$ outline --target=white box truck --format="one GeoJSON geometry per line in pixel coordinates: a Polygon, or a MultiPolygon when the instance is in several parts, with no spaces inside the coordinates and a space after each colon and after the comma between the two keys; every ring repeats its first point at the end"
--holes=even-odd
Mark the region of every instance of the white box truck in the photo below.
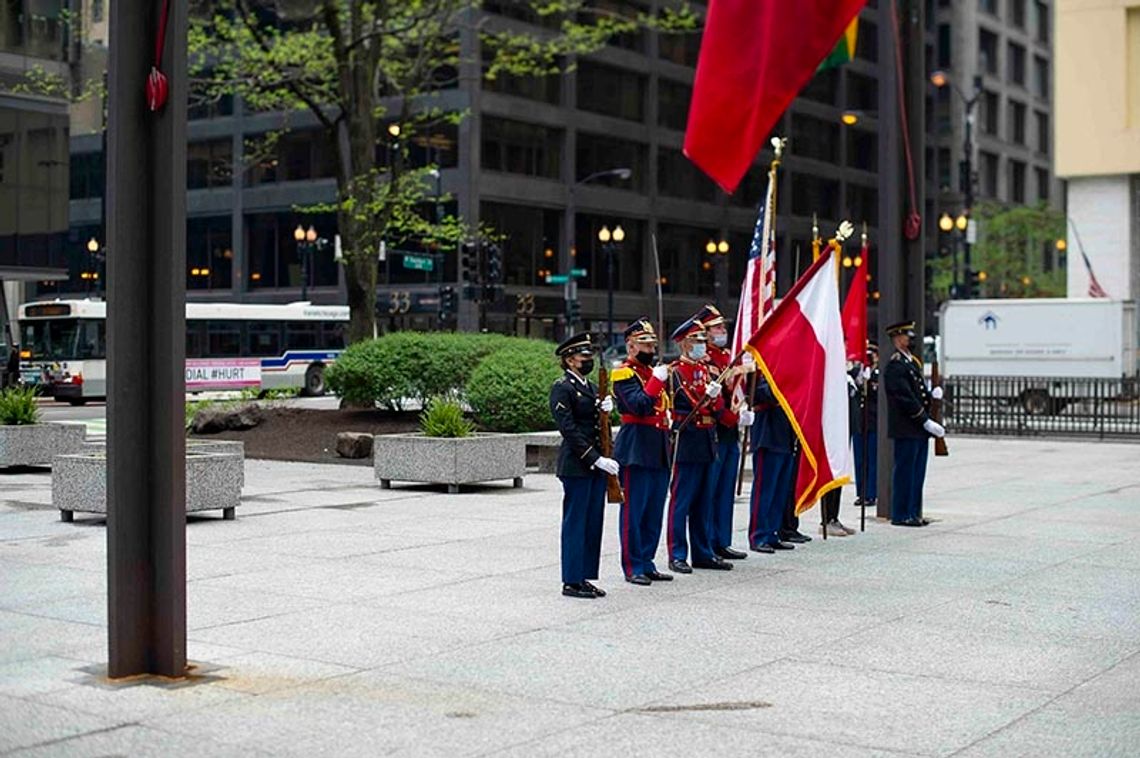
{"type": "MultiPolygon", "coordinates": [[[[944,303],[940,312],[940,370],[945,377],[1001,377],[1057,379],[1118,380],[1109,393],[1122,398],[1135,397],[1139,355],[1136,303],[1128,300],[1043,298],[1037,299],[953,300],[944,303]]],[[[1079,388],[1090,386],[1090,382],[1068,382],[1059,396],[1060,382],[1016,382],[1020,401],[1032,415],[1060,412],[1067,404],[1084,398],[1072,396],[1079,388]]]]}

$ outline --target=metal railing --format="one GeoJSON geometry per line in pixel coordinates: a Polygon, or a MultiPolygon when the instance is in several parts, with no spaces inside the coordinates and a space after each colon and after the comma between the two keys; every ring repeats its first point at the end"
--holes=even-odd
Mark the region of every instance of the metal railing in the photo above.
{"type": "Polygon", "coordinates": [[[1086,436],[1140,440],[1140,384],[1136,378],[1112,379],[1036,377],[990,377],[958,376],[945,378],[944,420],[949,431],[970,434],[993,434],[1023,436],[1086,436]]]}

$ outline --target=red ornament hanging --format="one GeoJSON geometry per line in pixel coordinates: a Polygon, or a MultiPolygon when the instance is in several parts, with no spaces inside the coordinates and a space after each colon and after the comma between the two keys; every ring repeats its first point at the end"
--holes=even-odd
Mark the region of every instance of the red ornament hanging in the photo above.
{"type": "Polygon", "coordinates": [[[152,112],[158,112],[165,106],[169,93],[169,85],[167,77],[160,69],[165,39],[169,9],[169,0],[164,0],[155,45],[155,61],[147,78],[145,86],[147,105],[152,112]]]}

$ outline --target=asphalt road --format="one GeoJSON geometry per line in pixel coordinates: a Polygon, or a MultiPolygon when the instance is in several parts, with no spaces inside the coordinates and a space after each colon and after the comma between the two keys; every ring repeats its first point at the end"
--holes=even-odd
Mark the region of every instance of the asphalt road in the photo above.
{"type": "MultiPolygon", "coordinates": [[[[105,433],[107,408],[105,401],[90,401],[82,406],[73,406],[67,403],[45,399],[40,401],[40,409],[44,420],[55,422],[65,421],[70,422],[82,422],[88,425],[89,433],[96,434],[105,433]]],[[[336,409],[339,405],[339,399],[331,396],[316,398],[295,398],[281,402],[293,407],[328,409],[336,409]]],[[[200,399],[213,396],[219,399],[233,396],[223,393],[217,393],[213,395],[199,394],[187,398],[200,399]]]]}

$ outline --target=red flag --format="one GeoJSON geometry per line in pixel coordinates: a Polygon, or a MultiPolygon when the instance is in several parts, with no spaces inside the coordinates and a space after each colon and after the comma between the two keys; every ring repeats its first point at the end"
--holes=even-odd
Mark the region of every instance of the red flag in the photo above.
{"type": "Polygon", "coordinates": [[[797,514],[807,510],[823,493],[849,482],[852,469],[850,457],[846,366],[839,302],[835,255],[823,255],[815,262],[784,297],[747,344],[800,441],[802,457],[795,489],[797,514]]]}
{"type": "Polygon", "coordinates": [[[855,274],[842,308],[842,318],[847,360],[866,363],[867,325],[867,287],[869,272],[869,253],[867,239],[864,237],[860,254],[860,261],[856,268],[855,274]]]}
{"type": "Polygon", "coordinates": [[[867,0],[710,0],[699,57],[683,152],[729,194],[733,192],[759,152],[762,143],[793,99],[801,91],[867,0]]]}

